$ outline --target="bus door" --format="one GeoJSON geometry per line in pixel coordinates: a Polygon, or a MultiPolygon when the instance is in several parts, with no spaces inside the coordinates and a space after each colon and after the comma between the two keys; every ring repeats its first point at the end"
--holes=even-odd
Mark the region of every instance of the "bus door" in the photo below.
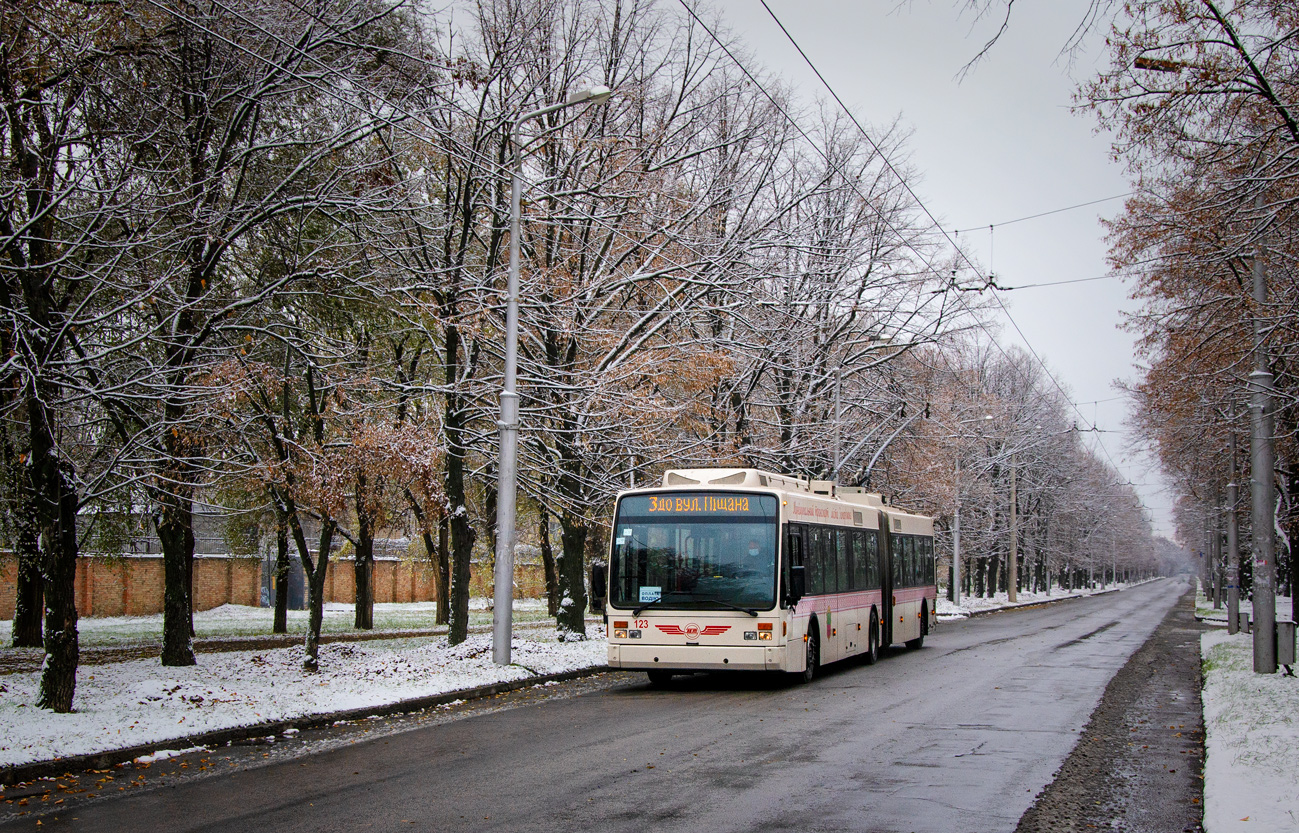
{"type": "Polygon", "coordinates": [[[894,611],[893,596],[893,550],[889,516],[881,511],[879,515],[879,554],[882,620],[881,647],[890,646],[893,641],[894,611]]]}
{"type": "MultiPolygon", "coordinates": [[[[786,601],[789,597],[791,566],[804,566],[806,562],[804,556],[806,543],[802,525],[789,523],[785,525],[784,550],[781,565],[781,600],[782,607],[786,605],[786,601]]],[[[806,576],[805,578],[805,593],[806,591],[806,576]]]]}

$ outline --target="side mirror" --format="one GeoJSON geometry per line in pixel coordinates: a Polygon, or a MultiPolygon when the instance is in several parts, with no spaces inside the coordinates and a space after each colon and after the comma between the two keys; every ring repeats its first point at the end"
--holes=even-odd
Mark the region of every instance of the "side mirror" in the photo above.
{"type": "Polygon", "coordinates": [[[590,577],[590,608],[592,613],[604,614],[605,610],[607,593],[607,567],[602,564],[596,564],[591,566],[590,577]]]}
{"type": "Polygon", "coordinates": [[[788,603],[791,607],[797,604],[800,599],[806,594],[805,573],[805,567],[802,565],[792,565],[790,568],[789,585],[787,593],[787,599],[788,603]]]}

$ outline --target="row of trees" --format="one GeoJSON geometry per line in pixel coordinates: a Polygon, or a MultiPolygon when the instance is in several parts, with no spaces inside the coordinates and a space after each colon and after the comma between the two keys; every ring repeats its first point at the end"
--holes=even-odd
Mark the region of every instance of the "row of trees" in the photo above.
{"type": "Polygon", "coordinates": [[[1052,586],[1073,588],[1168,573],[1182,566],[1157,552],[1149,519],[1133,485],[1123,480],[1114,466],[1091,449],[1077,425],[1071,403],[1035,359],[1017,348],[1003,352],[994,345],[959,341],[915,355],[916,381],[927,392],[925,416],[895,442],[898,447],[872,475],[904,505],[920,507],[939,520],[939,554],[953,556],[953,533],[959,511],[962,594],[991,597],[997,591],[1049,592],[1052,586]]]}
{"type": "MultiPolygon", "coordinates": [[[[1202,556],[1208,585],[1230,583],[1223,571],[1224,538],[1233,515],[1248,551],[1251,523],[1248,454],[1250,430],[1249,375],[1256,365],[1253,344],[1256,326],[1266,343],[1267,367],[1275,377],[1275,471],[1265,474],[1278,484],[1276,512],[1281,591],[1294,597],[1299,564],[1289,543],[1299,531],[1299,462],[1294,441],[1299,424],[1299,377],[1295,373],[1297,306],[1295,263],[1299,248],[1299,8],[1270,0],[1167,2],[1147,1],[1129,4],[1111,32],[1112,67],[1082,91],[1086,102],[1117,135],[1116,150],[1129,165],[1136,193],[1110,229],[1114,266],[1134,275],[1134,296],[1143,306],[1128,324],[1138,335],[1146,370],[1134,389],[1137,426],[1157,449],[1164,473],[1181,496],[1175,508],[1179,539],[1202,556]],[[1259,304],[1252,295],[1252,269],[1265,268],[1268,300],[1259,304]],[[1226,484],[1238,483],[1239,501],[1229,505],[1226,484]]],[[[1242,585],[1249,588],[1251,559],[1242,558],[1242,585]]]]}
{"type": "MultiPolygon", "coordinates": [[[[1017,476],[1024,547],[1041,563],[1041,581],[1103,566],[1104,543],[1082,497],[1054,498],[1061,483],[1111,502],[1114,477],[1062,431],[1058,404],[1034,405],[1045,390],[1020,356],[1001,367],[954,341],[979,313],[956,285],[954,266],[898,178],[905,147],[895,128],[870,145],[837,116],[797,102],[769,78],[755,85],[691,16],[650,0],[498,0],[433,10],[414,2],[368,0],[75,3],[70,0],[18,0],[0,6],[0,161],[0,337],[4,342],[2,461],[7,534],[20,560],[15,642],[43,641],[42,706],[71,709],[78,651],[73,582],[77,552],[147,531],[161,542],[165,574],[163,664],[192,664],[190,583],[196,504],[215,504],[239,525],[275,539],[279,629],[290,557],[300,558],[308,579],[307,668],[315,668],[326,568],[341,540],[354,550],[358,628],[371,626],[373,542],[397,528],[423,541],[452,643],[467,637],[470,559],[493,551],[495,417],[500,386],[510,160],[519,151],[525,163],[520,371],[523,511],[535,514],[553,612],[562,636],[584,636],[585,567],[616,489],[644,483],[667,466],[747,464],[823,478],[835,469],[835,437],[861,446],[842,463],[847,479],[868,481],[874,459],[888,460],[873,483],[943,511],[939,453],[969,455],[963,500],[984,531],[966,549],[998,564],[1004,523],[993,494],[1017,476]],[[931,400],[956,415],[997,405],[1001,435],[984,437],[986,468],[918,415],[931,400]],[[618,90],[607,105],[552,114],[512,148],[513,119],[591,83],[618,90]]],[[[1109,569],[1141,564],[1116,538],[1109,569]]],[[[984,587],[1005,581],[987,566],[984,587]]]]}

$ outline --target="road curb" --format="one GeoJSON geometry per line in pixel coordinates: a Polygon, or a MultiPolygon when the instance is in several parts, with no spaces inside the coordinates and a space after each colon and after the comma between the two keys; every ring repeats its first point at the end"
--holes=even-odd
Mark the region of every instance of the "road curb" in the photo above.
{"type": "Polygon", "coordinates": [[[551,682],[563,682],[599,674],[611,670],[606,664],[570,671],[529,677],[399,701],[392,703],[215,730],[114,750],[17,765],[0,770],[0,784],[7,786],[42,778],[49,778],[80,770],[106,769],[161,750],[195,747],[209,747],[252,738],[280,734],[286,730],[317,728],[337,722],[395,715],[419,711],[457,701],[471,701],[551,682]]]}

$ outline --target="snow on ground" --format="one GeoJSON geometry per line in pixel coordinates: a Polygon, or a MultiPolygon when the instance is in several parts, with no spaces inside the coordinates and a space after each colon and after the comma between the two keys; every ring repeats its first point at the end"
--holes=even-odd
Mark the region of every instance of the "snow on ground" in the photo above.
{"type": "MultiPolygon", "coordinates": [[[[82,618],[77,622],[81,648],[118,646],[162,640],[162,615],[82,618]]],[[[274,609],[226,604],[194,615],[196,637],[235,637],[271,635],[274,609]]],[[[414,603],[375,603],[374,608],[374,630],[418,630],[434,628],[436,602],[414,603]]],[[[353,631],[354,605],[349,603],[325,603],[322,633],[337,633],[353,631]]],[[[548,619],[545,599],[515,599],[514,604],[514,620],[521,624],[548,619]]],[[[491,622],[491,598],[470,598],[470,625],[485,625],[491,622]]],[[[288,629],[291,634],[305,634],[308,611],[288,611],[288,629]]],[[[0,620],[0,635],[8,635],[12,629],[12,620],[0,620]]]]}
{"type": "Polygon", "coordinates": [[[1281,674],[1255,674],[1252,669],[1252,636],[1243,632],[1229,636],[1223,628],[1202,633],[1201,648],[1204,665],[1203,707],[1206,732],[1205,797],[1205,833],[1236,833],[1240,831],[1299,831],[1299,679],[1281,674]]]}
{"type": "Polygon", "coordinates": [[[990,598],[970,596],[963,597],[959,606],[953,604],[943,594],[944,590],[940,588],[937,606],[937,615],[940,620],[965,618],[972,613],[1036,604],[1068,597],[1084,596],[1130,586],[1126,584],[1111,584],[1104,588],[1063,590],[1058,587],[1054,588],[1048,593],[1039,593],[1024,591],[1018,592],[1016,604],[1010,604],[1007,592],[999,592],[990,598]]]}
{"type": "Polygon", "coordinates": [[[491,662],[491,634],[475,634],[458,646],[448,647],[444,636],[330,644],[320,647],[320,670],[315,674],[302,671],[303,647],[197,655],[197,665],[187,668],[164,668],[154,659],[82,667],[78,674],[74,714],[59,715],[36,708],[39,672],[0,675],[0,767],[182,739],[195,733],[382,705],[500,682],[603,665],[607,660],[607,641],[602,638],[562,643],[538,633],[513,640],[512,666],[500,667],[491,662]]]}

